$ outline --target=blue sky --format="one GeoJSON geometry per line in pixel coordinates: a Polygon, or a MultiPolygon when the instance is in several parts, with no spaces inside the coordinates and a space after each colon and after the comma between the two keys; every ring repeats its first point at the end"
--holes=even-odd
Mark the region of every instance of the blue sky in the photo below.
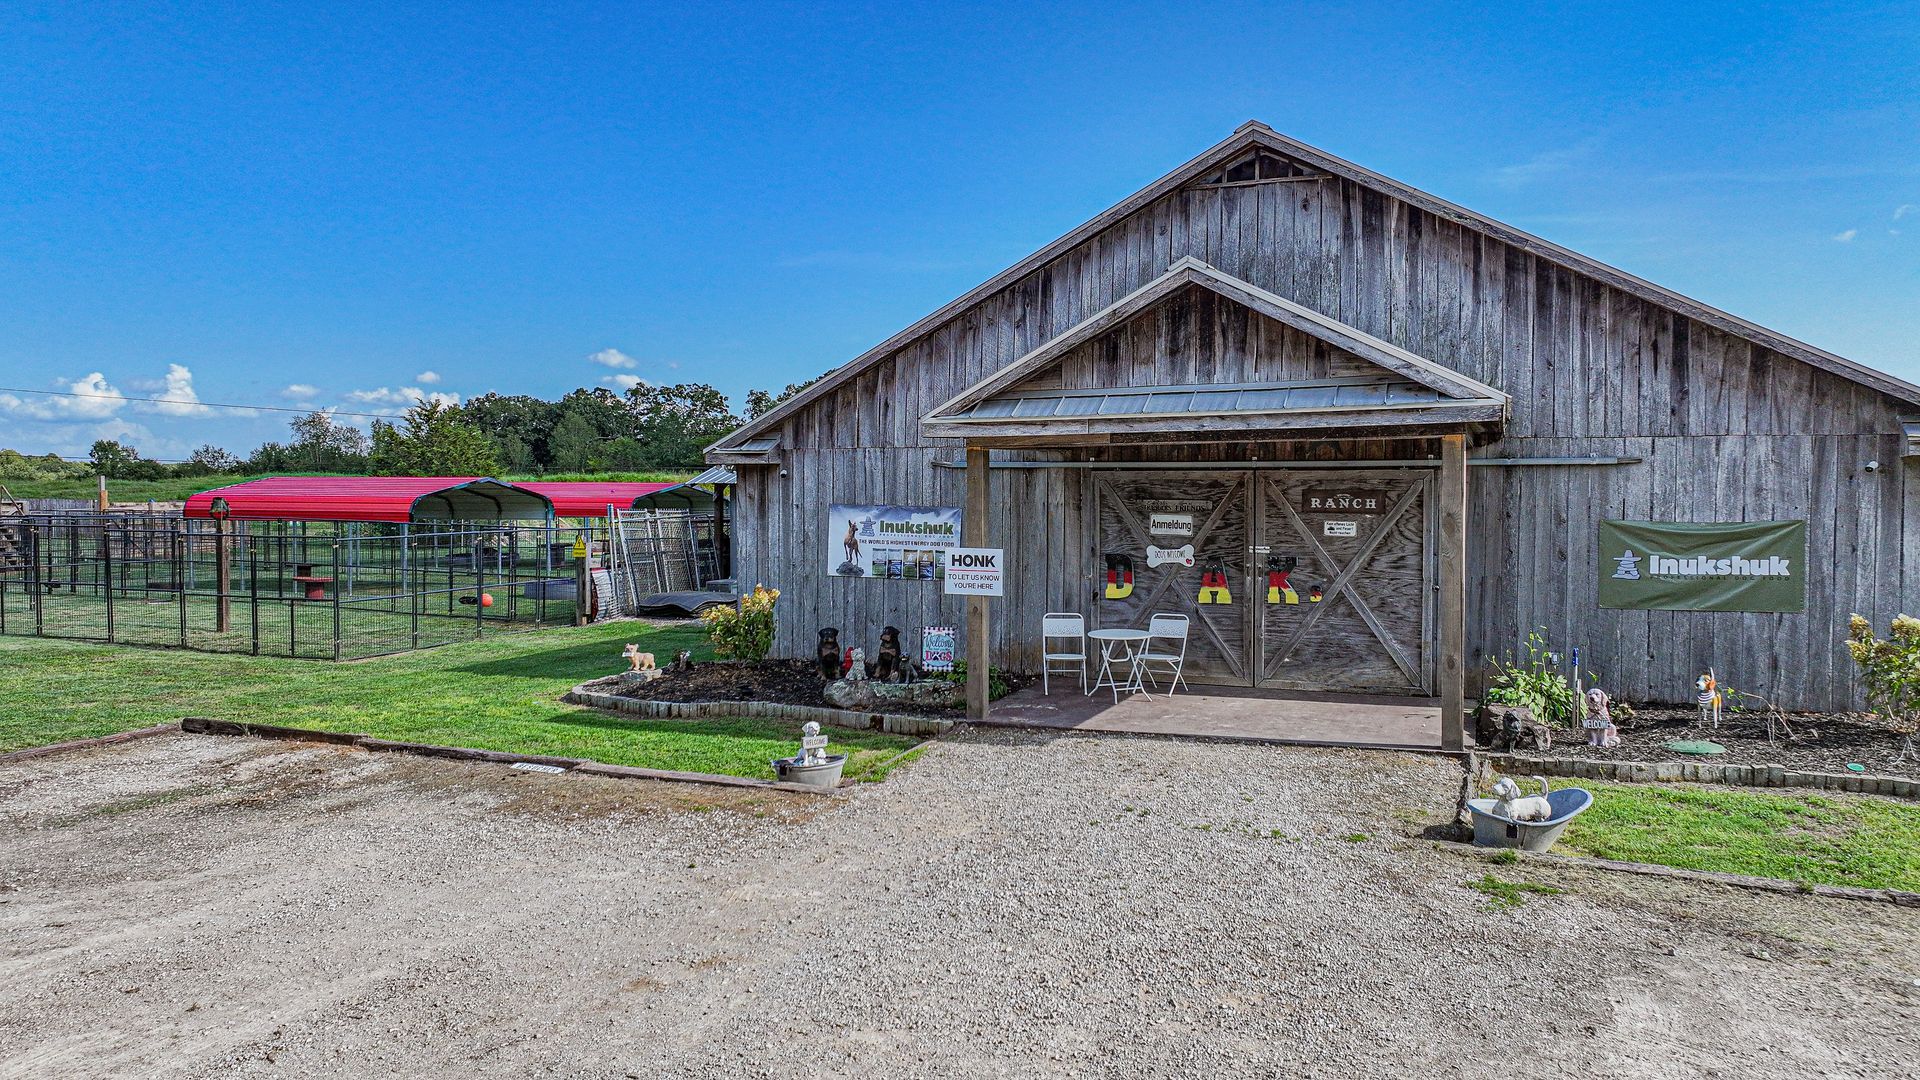
{"type": "MultiPolygon", "coordinates": [[[[1408,5],[642,5],[419,5],[170,5],[175,11],[0,3],[0,385],[262,405],[391,411],[416,394],[557,393],[607,380],[708,381],[736,397],[833,368],[1257,117],[1299,139],[1850,358],[1920,382],[1920,4],[1543,5],[1536,11],[1468,14],[1408,5]]],[[[284,433],[287,414],[3,394],[0,446],[75,454],[105,434],[167,459],[209,440],[241,452],[284,433]]]]}

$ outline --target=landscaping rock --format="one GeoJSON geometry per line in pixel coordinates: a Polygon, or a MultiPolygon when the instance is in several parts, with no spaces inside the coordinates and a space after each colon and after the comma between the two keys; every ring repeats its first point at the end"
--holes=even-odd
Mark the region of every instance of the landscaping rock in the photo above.
{"type": "Polygon", "coordinates": [[[938,680],[928,680],[907,684],[878,682],[873,680],[838,680],[825,685],[824,694],[828,702],[840,708],[856,711],[886,712],[906,708],[958,709],[964,706],[964,688],[961,684],[938,680]]]}

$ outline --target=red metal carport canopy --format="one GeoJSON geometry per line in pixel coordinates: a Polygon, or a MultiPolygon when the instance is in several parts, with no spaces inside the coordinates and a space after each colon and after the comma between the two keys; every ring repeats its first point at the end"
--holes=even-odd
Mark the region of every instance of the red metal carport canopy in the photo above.
{"type": "Polygon", "coordinates": [[[577,518],[605,518],[609,505],[623,509],[632,509],[637,499],[678,485],[671,483],[612,482],[543,482],[524,482],[518,486],[545,496],[552,502],[556,517],[577,518]]]}
{"type": "Polygon", "coordinates": [[[264,478],[201,492],[187,499],[183,513],[187,518],[211,518],[214,498],[224,499],[231,520],[293,520],[383,522],[545,520],[553,515],[553,504],[541,493],[486,477],[285,476],[264,478]]]}

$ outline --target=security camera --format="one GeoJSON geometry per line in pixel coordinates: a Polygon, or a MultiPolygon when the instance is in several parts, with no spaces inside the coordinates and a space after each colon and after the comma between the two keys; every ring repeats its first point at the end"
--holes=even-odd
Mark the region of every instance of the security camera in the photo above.
{"type": "Polygon", "coordinates": [[[780,478],[787,478],[789,474],[788,470],[785,468],[781,468],[778,474],[780,478]]]}
{"type": "Polygon", "coordinates": [[[1877,472],[1880,468],[1880,463],[1876,460],[1871,460],[1866,463],[1864,467],[1866,472],[1877,472]]]}

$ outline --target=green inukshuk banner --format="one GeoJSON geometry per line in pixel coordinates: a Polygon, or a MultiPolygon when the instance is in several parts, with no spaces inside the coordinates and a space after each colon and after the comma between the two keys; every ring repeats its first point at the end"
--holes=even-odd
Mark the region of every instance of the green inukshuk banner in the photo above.
{"type": "Polygon", "coordinates": [[[1604,520],[1599,525],[1599,603],[1602,608],[1722,611],[1799,612],[1806,608],[1806,522],[1669,523],[1604,520]]]}

